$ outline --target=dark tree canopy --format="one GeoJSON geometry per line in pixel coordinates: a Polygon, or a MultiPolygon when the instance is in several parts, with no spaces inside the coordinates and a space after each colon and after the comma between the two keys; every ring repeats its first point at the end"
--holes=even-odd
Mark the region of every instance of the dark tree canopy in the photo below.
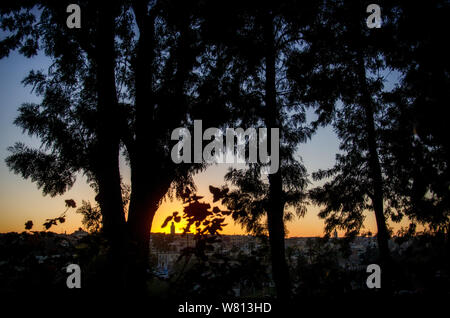
{"type": "MultiPolygon", "coordinates": [[[[82,20],[80,29],[66,28],[68,2],[19,0],[0,4],[0,29],[6,34],[0,42],[0,59],[16,51],[28,58],[43,53],[51,59],[48,70],[31,70],[22,82],[41,98],[41,103],[23,103],[14,124],[41,141],[42,146],[36,150],[18,142],[10,148],[6,163],[12,171],[35,183],[44,195],[56,196],[68,192],[81,172],[96,191],[96,205],[84,201],[79,211],[84,215],[84,224],[94,232],[102,226],[111,244],[111,272],[120,272],[121,287],[144,291],[148,262],[148,244],[154,216],[164,198],[168,196],[186,200],[185,215],[189,228],[203,226],[213,234],[221,231],[225,216],[229,215],[248,232],[268,235],[273,278],[279,299],[288,299],[292,289],[285,252],[286,222],[307,212],[308,200],[323,207],[318,216],[325,219],[327,236],[336,229],[344,229],[350,237],[359,234],[367,211],[373,211],[376,217],[378,245],[383,264],[389,264],[389,222],[412,221],[411,232],[418,223],[433,229],[448,231],[449,222],[450,156],[446,109],[449,98],[449,52],[441,36],[449,13],[448,1],[434,0],[418,4],[408,1],[381,1],[382,27],[371,29],[366,26],[368,1],[237,1],[157,0],[96,2],[84,0],[79,2],[82,20]],[[216,202],[220,200],[230,211],[222,211],[198,200],[193,175],[206,168],[207,162],[178,164],[172,161],[172,132],[179,126],[193,130],[194,120],[202,120],[203,127],[267,127],[271,138],[270,128],[279,129],[279,170],[267,175],[262,174],[268,163],[248,163],[245,169],[231,169],[225,176],[226,186],[210,188],[216,202]],[[307,142],[321,126],[332,125],[341,144],[333,168],[312,172],[312,178],[324,184],[308,189],[309,177],[301,158],[301,144],[307,142]],[[131,170],[131,188],[124,191],[119,164],[120,155],[124,157],[131,170]],[[307,118],[308,107],[315,111],[314,118],[307,118]]],[[[178,213],[167,217],[164,225],[181,220],[178,213]]],[[[66,219],[63,215],[46,223],[49,227],[66,219]]],[[[26,222],[29,231],[33,224],[26,222]]]]}

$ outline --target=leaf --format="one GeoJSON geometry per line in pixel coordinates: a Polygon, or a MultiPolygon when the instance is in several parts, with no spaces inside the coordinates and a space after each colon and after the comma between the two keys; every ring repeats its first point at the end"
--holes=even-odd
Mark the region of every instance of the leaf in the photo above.
{"type": "Polygon", "coordinates": [[[178,223],[181,221],[181,217],[179,216],[175,216],[174,219],[175,222],[178,223]]]}
{"type": "Polygon", "coordinates": [[[56,220],[57,219],[47,219],[45,223],[43,225],[47,231],[51,226],[56,225],[57,225],[56,220]]]}
{"type": "Polygon", "coordinates": [[[25,225],[25,229],[27,230],[31,230],[33,226],[33,222],[30,220],[26,222],[25,225]]]}
{"type": "Polygon", "coordinates": [[[172,220],[173,216],[168,216],[163,223],[161,227],[163,228],[172,220]]]}
{"type": "Polygon", "coordinates": [[[189,188],[186,188],[184,192],[180,195],[183,200],[183,202],[189,201],[188,200],[190,196],[191,192],[189,188]]]}
{"type": "Polygon", "coordinates": [[[72,199],[69,199],[65,200],[65,203],[66,207],[71,208],[76,208],[76,202],[72,199]]]}
{"type": "Polygon", "coordinates": [[[220,193],[221,194],[220,188],[216,188],[216,187],[210,185],[209,188],[210,191],[213,195],[213,202],[216,202],[221,199],[220,193]]]}
{"type": "Polygon", "coordinates": [[[213,195],[213,202],[215,202],[219,201],[219,200],[224,198],[228,193],[229,189],[225,187],[226,188],[221,189],[210,185],[209,188],[210,191],[213,195]]]}
{"type": "Polygon", "coordinates": [[[198,196],[195,194],[190,198],[194,201],[197,201],[203,198],[203,196],[198,196]]]}

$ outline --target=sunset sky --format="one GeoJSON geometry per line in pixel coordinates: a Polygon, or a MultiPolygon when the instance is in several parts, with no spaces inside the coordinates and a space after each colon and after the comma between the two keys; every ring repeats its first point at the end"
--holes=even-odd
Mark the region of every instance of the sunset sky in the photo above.
{"type": "MultiPolygon", "coordinates": [[[[64,199],[74,199],[79,206],[82,200],[88,200],[94,203],[94,192],[86,183],[86,178],[81,175],[77,178],[77,182],[71,190],[62,196],[55,197],[43,196],[41,192],[31,180],[25,180],[9,171],[5,163],[5,159],[8,155],[7,148],[19,140],[29,145],[39,147],[41,142],[21,133],[21,129],[13,125],[13,121],[18,114],[17,109],[23,102],[39,102],[39,98],[32,94],[30,87],[24,87],[20,82],[32,68],[46,70],[50,61],[44,56],[40,55],[31,59],[25,58],[13,52],[8,58],[0,60],[0,232],[6,232],[13,231],[20,232],[24,230],[24,223],[28,220],[32,220],[34,224],[33,230],[43,230],[44,219],[58,217],[65,209],[64,199]]],[[[302,144],[299,150],[309,174],[320,168],[324,169],[332,167],[335,155],[338,150],[338,142],[331,128],[327,127],[319,130],[307,144],[302,144]]],[[[304,218],[293,221],[288,224],[289,236],[319,236],[323,234],[323,221],[317,217],[318,207],[310,206],[307,214],[304,218]]],[[[205,196],[204,201],[212,204],[212,197],[208,189],[208,185],[221,186],[224,182],[223,177],[229,167],[227,164],[218,164],[195,176],[199,195],[205,196]]],[[[160,227],[164,219],[174,211],[182,212],[182,206],[180,202],[167,199],[159,209],[153,223],[152,232],[159,232],[163,231],[160,227]]],[[[72,209],[67,214],[66,223],[53,227],[53,231],[70,233],[77,229],[81,226],[81,216],[72,209]]],[[[225,234],[243,234],[244,232],[230,219],[224,231],[225,234]]],[[[366,229],[376,233],[375,221],[373,213],[368,213],[366,220],[366,229]]],[[[125,182],[129,184],[129,169],[122,159],[121,170],[125,182]]],[[[176,230],[181,233],[181,225],[176,230]]],[[[164,231],[170,231],[168,226],[164,231]]]]}

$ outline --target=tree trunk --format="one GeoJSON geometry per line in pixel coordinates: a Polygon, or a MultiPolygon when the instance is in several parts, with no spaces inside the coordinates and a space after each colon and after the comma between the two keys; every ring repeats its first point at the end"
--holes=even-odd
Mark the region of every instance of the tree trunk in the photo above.
{"type": "Polygon", "coordinates": [[[158,207],[158,203],[153,201],[153,194],[149,185],[155,182],[155,176],[150,172],[156,168],[155,164],[154,121],[153,117],[154,101],[152,88],[153,84],[152,64],[154,59],[154,15],[149,13],[148,6],[148,1],[133,1],[132,5],[139,31],[135,67],[135,137],[132,149],[128,148],[131,168],[131,185],[132,189],[127,223],[128,237],[128,274],[127,289],[134,294],[143,295],[146,291],[146,273],[148,266],[148,257],[150,230],[153,217],[158,207]]]}
{"type": "MultiPolygon", "coordinates": [[[[167,179],[161,179],[155,172],[151,179],[146,179],[135,176],[141,171],[136,169],[132,174],[132,182],[133,188],[130,203],[128,223],[129,239],[130,239],[129,254],[131,262],[130,267],[130,276],[129,287],[138,293],[145,292],[146,286],[146,272],[148,268],[150,233],[154,216],[159,207],[161,200],[167,192],[171,182],[167,179]]],[[[152,168],[157,170],[157,167],[152,168]]]]}
{"type": "MultiPolygon", "coordinates": [[[[144,294],[146,291],[146,273],[148,268],[149,246],[151,226],[155,213],[159,206],[149,197],[145,200],[145,196],[133,189],[134,196],[130,201],[130,217],[128,222],[129,238],[129,266],[128,289],[137,294],[144,294]]],[[[138,184],[134,183],[133,188],[145,188],[147,185],[138,184]]]]}
{"type": "Polygon", "coordinates": [[[134,150],[130,153],[132,191],[130,203],[128,222],[129,236],[132,242],[132,253],[137,260],[133,271],[135,283],[138,289],[142,289],[144,280],[143,276],[148,265],[149,241],[153,218],[163,197],[167,192],[174,178],[174,164],[161,147],[160,142],[166,138],[165,133],[172,128],[178,127],[185,117],[186,110],[183,95],[184,83],[191,66],[195,63],[195,56],[188,54],[189,43],[187,36],[190,21],[186,20],[185,29],[181,30],[180,46],[176,52],[177,70],[174,83],[174,93],[171,99],[173,110],[168,118],[159,114],[157,119],[154,110],[156,102],[153,92],[153,66],[155,55],[154,48],[155,42],[154,25],[157,12],[148,12],[148,1],[133,1],[133,8],[140,33],[138,43],[135,70],[135,94],[136,116],[135,124],[136,128],[134,150]]]}
{"type": "MultiPolygon", "coordinates": [[[[123,245],[125,222],[121,192],[121,180],[119,166],[119,135],[117,131],[118,123],[118,106],[115,82],[114,32],[114,5],[107,4],[98,6],[98,30],[96,42],[95,61],[97,65],[98,121],[98,144],[97,151],[94,161],[98,186],[98,194],[97,198],[101,208],[103,221],[103,230],[111,246],[111,270],[122,278],[123,270],[122,264],[123,258],[123,245]]],[[[122,287],[120,283],[113,286],[122,287]]]]}
{"type": "MultiPolygon", "coordinates": [[[[276,173],[269,175],[269,187],[268,220],[269,240],[271,249],[272,269],[272,273],[275,284],[278,299],[285,302],[290,296],[290,288],[289,273],[285,255],[284,207],[282,195],[282,180],[280,168],[276,173]]],[[[271,128],[279,128],[279,113],[276,100],[276,87],[275,82],[276,74],[275,65],[276,53],[274,45],[273,17],[269,14],[266,19],[264,27],[264,39],[266,43],[266,58],[265,65],[266,69],[265,90],[265,107],[266,109],[265,120],[268,130],[271,128]]],[[[282,160],[280,156],[280,167],[282,160]]]]}
{"type": "Polygon", "coordinates": [[[155,39],[154,28],[156,13],[148,11],[148,1],[134,1],[133,8],[140,33],[138,42],[135,69],[135,105],[136,109],[135,126],[136,127],[134,150],[130,153],[132,190],[127,224],[130,242],[130,254],[131,264],[129,264],[130,278],[129,286],[138,293],[145,292],[146,286],[146,271],[148,267],[149,245],[150,235],[153,219],[161,200],[167,192],[171,182],[170,174],[164,166],[164,156],[159,153],[158,139],[164,126],[154,116],[155,101],[153,91],[153,77],[154,47],[155,39]]]}
{"type": "Polygon", "coordinates": [[[358,57],[358,75],[361,88],[361,105],[364,109],[365,119],[365,124],[369,157],[369,173],[372,180],[372,192],[371,197],[377,225],[377,238],[383,275],[382,276],[383,284],[385,290],[389,290],[391,282],[391,258],[389,248],[389,234],[387,229],[383,203],[384,199],[382,174],[376,141],[375,123],[374,116],[373,102],[367,87],[367,81],[365,67],[365,62],[361,53],[358,57]]]}

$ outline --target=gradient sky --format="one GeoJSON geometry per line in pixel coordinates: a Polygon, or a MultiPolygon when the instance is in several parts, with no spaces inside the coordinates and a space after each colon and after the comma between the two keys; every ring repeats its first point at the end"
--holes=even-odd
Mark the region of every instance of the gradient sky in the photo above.
{"type": "MultiPolygon", "coordinates": [[[[25,180],[9,171],[5,163],[5,159],[8,155],[7,148],[18,141],[24,142],[28,145],[40,147],[39,141],[21,133],[21,129],[13,125],[13,121],[18,114],[17,109],[23,102],[40,102],[38,98],[31,93],[31,88],[22,86],[21,81],[31,69],[41,69],[46,70],[49,64],[49,59],[41,55],[28,59],[14,52],[9,57],[0,60],[0,232],[6,232],[13,231],[20,232],[24,230],[24,223],[28,220],[32,220],[34,224],[33,230],[42,230],[45,219],[59,216],[65,210],[64,199],[74,199],[79,206],[82,200],[89,200],[94,204],[94,192],[86,183],[86,178],[81,175],[77,178],[77,182],[71,190],[62,196],[55,197],[43,196],[41,192],[31,180],[25,180]]],[[[331,127],[320,129],[307,144],[302,144],[299,150],[309,174],[319,169],[325,169],[333,166],[335,155],[338,150],[338,141],[331,127]]],[[[323,234],[324,223],[317,216],[319,208],[311,205],[305,217],[301,219],[296,219],[287,225],[289,236],[319,236],[323,234]]],[[[224,164],[218,164],[211,167],[195,176],[199,195],[205,196],[204,200],[212,204],[212,196],[207,189],[209,185],[220,186],[224,184],[223,177],[230,165],[224,164]]],[[[166,199],[162,204],[155,217],[152,232],[169,231],[169,227],[163,229],[159,228],[164,219],[174,211],[182,211],[182,206],[180,202],[166,199]]],[[[71,233],[81,226],[81,216],[73,209],[67,213],[66,223],[53,227],[51,231],[71,233]]],[[[225,234],[243,234],[244,232],[230,219],[224,231],[225,234]]],[[[365,225],[367,230],[376,231],[375,221],[373,213],[367,213],[365,225]]],[[[129,169],[122,159],[121,164],[121,172],[125,182],[129,183],[129,169]]],[[[181,233],[181,224],[176,230],[181,233]]]]}

